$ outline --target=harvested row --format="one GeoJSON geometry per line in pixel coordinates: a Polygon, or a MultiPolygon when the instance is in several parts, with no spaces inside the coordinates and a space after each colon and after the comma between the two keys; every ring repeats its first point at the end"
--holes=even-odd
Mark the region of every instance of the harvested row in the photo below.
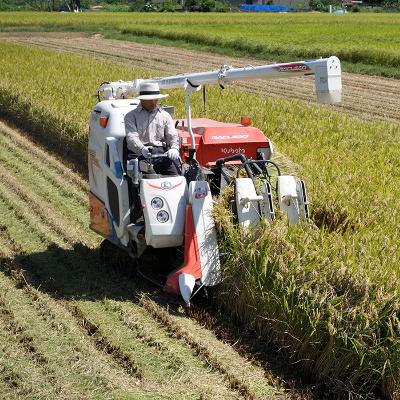
{"type": "MultiPolygon", "coordinates": [[[[76,215],[87,218],[88,214],[79,194],[80,177],[67,170],[63,176],[69,176],[68,187],[77,194],[64,203],[59,201],[64,195],[65,187],[55,184],[52,194],[40,183],[44,178],[57,183],[60,168],[36,169],[34,157],[31,164],[26,160],[14,169],[14,154],[21,154],[22,134],[0,125],[0,142],[7,150],[1,152],[0,212],[2,219],[0,234],[0,258],[1,262],[0,285],[0,337],[7,337],[7,332],[13,332],[0,349],[10,360],[0,375],[0,387],[4,387],[10,398],[28,395],[32,398],[110,398],[132,396],[136,399],[198,399],[275,398],[276,391],[260,367],[252,366],[231,348],[230,359],[216,356],[211,363],[203,352],[199,353],[189,346],[185,337],[176,338],[134,298],[141,292],[135,283],[101,267],[96,243],[79,221],[74,222],[76,215]],[[228,374],[225,371],[230,362],[242,368],[228,374]],[[24,379],[31,363],[35,363],[31,377],[24,379]],[[257,371],[257,385],[250,385],[253,372],[257,371]],[[47,204],[45,213],[40,204],[47,204]],[[35,175],[28,174],[35,169],[35,175]],[[66,230],[60,228],[65,224],[66,230]]],[[[215,346],[230,347],[213,338],[212,333],[193,323],[199,333],[207,334],[211,337],[206,349],[209,354],[215,346]]],[[[53,157],[40,150],[44,165],[62,167],[53,157]]],[[[38,151],[35,145],[24,137],[25,145],[38,151]]]]}
{"type": "MultiPolygon", "coordinates": [[[[8,308],[19,325],[16,330],[27,337],[30,344],[31,351],[41,355],[42,362],[51,372],[52,383],[58,390],[56,398],[86,398],[95,395],[101,398],[108,398],[112,394],[133,393],[140,392],[137,387],[136,380],[133,380],[114,364],[102,350],[96,351],[90,339],[79,327],[72,316],[66,311],[62,301],[57,301],[46,293],[33,287],[28,281],[33,278],[34,271],[27,271],[28,265],[24,265],[26,256],[21,256],[21,250],[11,256],[3,251],[12,248],[16,249],[20,247],[11,237],[12,230],[3,229],[0,236],[2,244],[2,271],[0,278],[0,284],[3,294],[7,295],[8,308]]],[[[36,391],[43,379],[35,379],[32,383],[32,392],[36,391]]],[[[21,367],[20,363],[15,363],[15,373],[18,373],[21,367]]],[[[43,392],[39,391],[36,398],[44,398],[43,392]]],[[[43,374],[45,379],[49,374],[43,374]]],[[[26,360],[22,359],[22,366],[26,360]]]]}
{"type": "Polygon", "coordinates": [[[38,170],[49,179],[53,176],[54,180],[53,182],[56,186],[68,184],[69,186],[68,195],[75,194],[80,198],[80,205],[86,202],[87,183],[81,176],[74,172],[72,168],[66,168],[66,164],[65,160],[59,160],[54,156],[49,158],[47,153],[38,146],[32,146],[30,140],[26,140],[24,136],[18,135],[15,130],[9,127],[0,120],[0,128],[2,133],[1,140],[9,145],[13,146],[13,153],[18,155],[25,162],[29,163],[33,168],[38,170]],[[45,174],[49,170],[53,170],[54,174],[45,174]]]}
{"type": "MultiPolygon", "coordinates": [[[[33,213],[42,221],[57,235],[71,245],[83,241],[92,247],[98,243],[98,238],[93,234],[91,235],[87,234],[82,236],[82,232],[75,227],[65,216],[55,210],[52,214],[48,214],[48,205],[49,199],[46,192],[42,197],[38,196],[29,186],[19,183],[18,176],[10,172],[6,169],[2,169],[0,173],[1,180],[0,187],[5,198],[11,203],[21,204],[21,208],[26,207],[26,203],[30,205],[28,212],[33,213]]],[[[8,166],[4,164],[0,154],[0,165],[4,168],[8,166]]],[[[20,175],[25,176],[26,171],[22,170],[20,175]]],[[[41,188],[39,184],[39,189],[41,188]]]]}
{"type": "MultiPolygon", "coordinates": [[[[52,225],[54,230],[62,231],[63,233],[70,232],[71,240],[75,243],[80,237],[81,233],[76,231],[75,227],[71,225],[71,219],[74,225],[78,224],[85,233],[83,238],[87,243],[91,242],[92,246],[98,243],[98,236],[88,229],[86,217],[82,215],[81,209],[87,207],[87,197],[84,191],[79,188],[73,186],[67,177],[49,172],[49,166],[47,166],[37,157],[15,146],[10,138],[5,135],[0,138],[0,163],[3,167],[1,172],[4,183],[14,190],[33,189],[38,188],[48,204],[52,204],[57,209],[59,204],[63,204],[63,208],[60,209],[60,214],[55,216],[52,225]]],[[[35,208],[37,212],[43,219],[47,217],[46,207],[43,203],[42,198],[37,198],[33,193],[28,193],[31,202],[36,197],[35,208]]]]}
{"type": "Polygon", "coordinates": [[[201,329],[193,320],[170,314],[165,306],[160,305],[148,297],[144,296],[140,300],[140,304],[147,310],[150,315],[166,328],[170,335],[175,338],[181,338],[192,348],[199,354],[200,354],[215,368],[221,371],[229,379],[231,386],[238,389],[244,394],[251,397],[251,393],[257,393],[259,397],[264,397],[268,394],[272,395],[272,391],[266,391],[260,384],[266,377],[265,371],[263,371],[251,364],[244,364],[235,358],[233,348],[215,340],[214,334],[209,331],[201,329]],[[237,376],[242,376],[241,380],[237,380],[237,376]],[[213,346],[208,345],[213,342],[213,346]]]}
{"type": "MultiPolygon", "coordinates": [[[[178,74],[206,70],[217,69],[226,64],[237,66],[248,65],[257,65],[269,63],[265,60],[232,57],[156,45],[146,45],[138,43],[115,40],[105,39],[98,35],[89,36],[84,34],[60,34],[56,33],[24,34],[8,33],[0,36],[17,43],[34,45],[54,50],[89,55],[94,57],[128,65],[145,68],[152,68],[164,74],[178,74]],[[112,55],[107,49],[113,48],[112,55]]],[[[396,80],[349,73],[343,73],[343,95],[342,102],[333,106],[344,112],[354,115],[358,115],[364,118],[400,121],[400,98],[398,94],[400,90],[400,81],[396,80]]],[[[315,103],[314,86],[313,80],[299,77],[272,81],[261,80],[237,82],[236,86],[247,92],[285,99],[290,98],[315,103]]]]}
{"type": "MultiPolygon", "coordinates": [[[[54,397],[71,399],[89,397],[96,393],[101,398],[108,398],[108,393],[117,393],[120,389],[116,387],[113,391],[112,386],[119,382],[122,389],[125,385],[112,368],[110,373],[110,359],[105,362],[105,358],[100,352],[95,352],[87,339],[71,334],[69,330],[68,317],[61,314],[54,320],[42,309],[38,309],[38,304],[21,289],[16,289],[11,281],[2,275],[0,285],[2,293],[7,299],[8,319],[14,319],[9,324],[14,324],[14,329],[20,334],[11,336],[15,342],[25,342],[25,351],[28,351],[29,357],[24,357],[16,366],[15,373],[19,373],[21,365],[25,364],[25,358],[33,360],[37,366],[37,375],[41,377],[33,380],[29,379],[25,382],[38,399],[48,397],[39,389],[43,386],[47,389],[48,384],[55,392],[54,397]]],[[[4,305],[1,315],[4,316],[4,305]]],[[[122,380],[128,382],[128,378],[122,380]]]]}
{"type": "MultiPolygon", "coordinates": [[[[238,397],[238,392],[229,390],[227,386],[223,385],[224,376],[217,373],[211,373],[207,372],[209,365],[190,352],[178,342],[168,342],[163,338],[152,337],[142,329],[136,329],[135,325],[126,324],[114,310],[104,309],[104,304],[96,302],[78,304],[85,315],[89,316],[90,321],[94,321],[100,332],[107,337],[113,337],[113,341],[122,353],[132,357],[136,356],[136,365],[144,379],[148,380],[165,392],[174,391],[176,398],[194,398],[196,392],[200,394],[200,398],[232,399],[238,397]]],[[[131,310],[130,315],[136,317],[135,310],[131,310]]],[[[154,330],[154,320],[151,326],[154,330]]]]}

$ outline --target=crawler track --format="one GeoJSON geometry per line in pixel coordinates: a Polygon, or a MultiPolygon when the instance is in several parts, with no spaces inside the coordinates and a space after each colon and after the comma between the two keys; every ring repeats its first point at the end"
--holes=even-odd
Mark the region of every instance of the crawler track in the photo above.
{"type": "Polygon", "coordinates": [[[99,261],[99,238],[87,228],[86,186],[84,181],[55,158],[28,140],[24,135],[0,122],[0,389],[7,399],[36,398],[80,399],[87,398],[106,399],[123,398],[146,399],[275,399],[287,397],[275,385],[270,373],[238,352],[235,347],[218,339],[212,331],[202,326],[177,307],[170,308],[146,286],[110,270],[99,261]]]}
{"type": "MultiPolygon", "coordinates": [[[[251,65],[258,65],[269,62],[261,60],[237,58],[171,47],[136,43],[105,39],[98,35],[90,35],[71,33],[2,33],[0,37],[19,43],[34,45],[54,50],[82,54],[119,63],[155,69],[166,74],[174,74],[204,70],[217,69],[224,64],[228,64],[236,66],[251,65]]],[[[357,74],[343,73],[343,84],[342,103],[333,106],[343,112],[353,115],[357,115],[365,119],[376,119],[400,122],[400,81],[396,80],[357,74]]],[[[271,81],[254,80],[250,82],[239,82],[235,85],[245,91],[275,97],[288,98],[315,103],[314,87],[313,78],[298,77],[271,81]]]]}

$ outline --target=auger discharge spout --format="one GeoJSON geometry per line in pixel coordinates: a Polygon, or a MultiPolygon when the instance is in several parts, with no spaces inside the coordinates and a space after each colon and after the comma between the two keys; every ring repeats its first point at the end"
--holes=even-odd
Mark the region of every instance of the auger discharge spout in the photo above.
{"type": "Polygon", "coordinates": [[[341,80],[341,66],[340,61],[335,55],[328,58],[258,66],[248,66],[241,68],[235,68],[231,66],[225,65],[218,70],[197,73],[185,74],[160,78],[147,79],[147,80],[138,79],[126,82],[122,81],[106,83],[102,84],[97,90],[103,93],[105,99],[110,99],[123,98],[138,93],[141,82],[154,82],[158,83],[160,88],[165,90],[177,88],[186,88],[188,83],[193,87],[198,87],[208,84],[227,84],[241,80],[264,79],[275,79],[299,76],[315,75],[315,89],[318,102],[326,104],[340,102],[342,85],[341,80]]]}
{"type": "Polygon", "coordinates": [[[103,83],[98,89],[98,94],[102,93],[105,100],[125,98],[132,96],[139,92],[140,83],[157,83],[160,89],[165,90],[177,88],[183,88],[186,93],[186,116],[190,136],[192,157],[194,156],[196,147],[191,127],[190,98],[190,92],[200,90],[202,85],[213,84],[225,85],[240,80],[265,79],[269,80],[289,77],[315,75],[315,89],[317,102],[324,104],[336,103],[341,101],[341,67],[340,60],[334,56],[328,57],[330,58],[257,66],[248,66],[240,68],[235,68],[228,65],[224,65],[218,70],[196,73],[184,74],[160,78],[146,79],[148,80],[138,79],[126,82],[122,81],[103,83]]]}

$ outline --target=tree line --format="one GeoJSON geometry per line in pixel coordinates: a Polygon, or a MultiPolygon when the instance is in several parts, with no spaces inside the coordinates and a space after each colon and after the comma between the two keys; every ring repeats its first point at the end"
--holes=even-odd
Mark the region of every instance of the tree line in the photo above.
{"type": "Polygon", "coordinates": [[[86,10],[95,5],[103,5],[105,10],[112,11],[168,11],[170,12],[182,10],[193,11],[209,11],[226,12],[232,10],[228,0],[167,0],[154,2],[153,0],[28,0],[0,0],[0,11],[26,10],[47,11],[63,11],[86,10]]]}
{"type": "Polygon", "coordinates": [[[63,11],[61,10],[70,11],[80,9],[83,7],[89,7],[91,3],[95,3],[95,1],[85,0],[35,0],[0,0],[0,11],[17,10],[27,10],[50,11],[63,11]]]}
{"type": "MultiPolygon", "coordinates": [[[[231,6],[229,0],[166,0],[156,3],[151,0],[28,0],[0,0],[0,11],[26,10],[49,11],[71,11],[84,9],[88,9],[92,6],[97,5],[103,5],[109,11],[125,10],[136,11],[174,11],[178,10],[197,11],[231,11],[231,6]],[[119,9],[116,7],[124,7],[119,9]]],[[[324,11],[328,10],[329,5],[339,6],[347,1],[345,0],[303,0],[304,6],[300,8],[324,11]]],[[[400,0],[363,0],[363,6],[376,7],[395,11],[400,10],[400,0]]],[[[264,4],[273,4],[274,0],[266,0],[264,4]]],[[[244,4],[250,1],[243,0],[244,4]]],[[[257,3],[255,0],[249,2],[257,3]]]]}

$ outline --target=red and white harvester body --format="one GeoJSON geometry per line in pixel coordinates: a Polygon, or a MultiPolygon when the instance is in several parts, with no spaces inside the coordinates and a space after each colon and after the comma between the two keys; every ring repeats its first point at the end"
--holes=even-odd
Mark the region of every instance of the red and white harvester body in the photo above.
{"type": "MultiPolygon", "coordinates": [[[[235,189],[234,207],[239,225],[245,230],[262,220],[272,221],[275,215],[274,204],[278,205],[292,224],[308,217],[308,204],[304,182],[295,180],[293,176],[280,174],[279,168],[271,159],[273,151],[272,144],[263,132],[244,121],[240,124],[224,123],[207,119],[191,119],[190,94],[201,89],[202,85],[213,84],[223,85],[233,81],[263,78],[270,79],[303,75],[314,75],[317,101],[321,103],[333,103],[341,101],[341,70],[339,58],[331,58],[252,67],[236,68],[224,65],[220,70],[144,80],[122,81],[101,84],[98,90],[104,99],[96,104],[91,114],[88,156],[90,192],[90,208],[91,228],[113,244],[124,250],[134,259],[139,259],[147,248],[183,248],[183,263],[166,276],[163,286],[167,292],[181,294],[185,302],[189,303],[195,287],[213,287],[222,280],[216,233],[212,214],[213,198],[225,184],[233,184],[235,189]],[[135,97],[142,82],[156,82],[162,90],[181,88],[186,92],[186,120],[176,122],[180,138],[183,176],[161,176],[154,173],[150,159],[139,163],[136,158],[130,159],[126,146],[125,116],[140,103],[135,97]],[[274,188],[270,181],[270,168],[277,170],[274,188]],[[275,191],[277,199],[272,199],[275,191]]],[[[164,107],[168,112],[173,107],[164,107]]]]}

